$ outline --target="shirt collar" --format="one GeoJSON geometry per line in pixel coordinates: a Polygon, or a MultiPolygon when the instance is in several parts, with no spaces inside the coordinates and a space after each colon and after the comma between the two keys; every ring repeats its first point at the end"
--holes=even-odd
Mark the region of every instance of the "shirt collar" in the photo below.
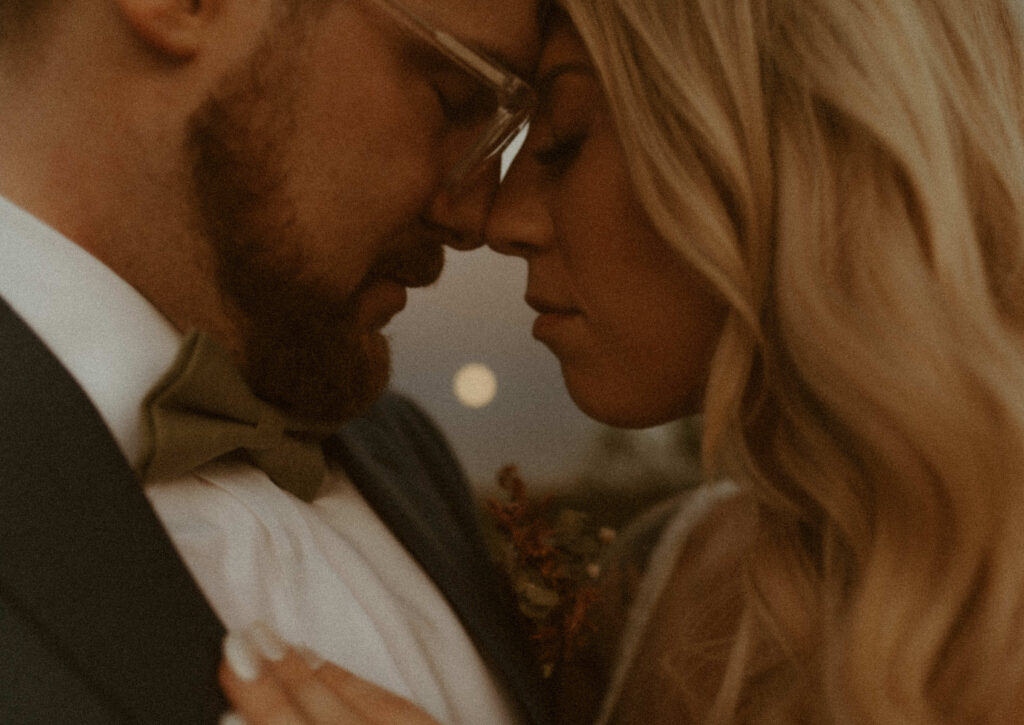
{"type": "Polygon", "coordinates": [[[33,216],[0,196],[0,294],[45,343],[83,389],[97,409],[129,463],[136,469],[144,452],[148,433],[140,402],[174,360],[182,336],[164,316],[135,289],[92,255],[33,216]]]}

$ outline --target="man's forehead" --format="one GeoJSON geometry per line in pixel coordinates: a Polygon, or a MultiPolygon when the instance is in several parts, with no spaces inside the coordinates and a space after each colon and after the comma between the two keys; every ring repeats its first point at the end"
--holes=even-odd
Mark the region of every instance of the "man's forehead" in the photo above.
{"type": "Polygon", "coordinates": [[[535,68],[540,48],[540,7],[546,4],[545,0],[405,0],[402,4],[444,30],[453,34],[461,41],[504,63],[519,74],[531,74],[535,68]]]}

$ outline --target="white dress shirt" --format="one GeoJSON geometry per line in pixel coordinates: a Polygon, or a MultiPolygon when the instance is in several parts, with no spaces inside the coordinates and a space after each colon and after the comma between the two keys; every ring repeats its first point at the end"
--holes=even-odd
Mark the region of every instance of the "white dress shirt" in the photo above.
{"type": "MultiPolygon", "coordinates": [[[[261,620],[288,641],[305,647],[414,702],[443,723],[519,723],[502,685],[488,668],[437,587],[387,529],[341,470],[333,467],[315,501],[305,503],[275,486],[261,470],[241,461],[221,459],[178,479],[148,483],[144,490],[177,549],[217,615],[228,629],[239,629],[261,620]]],[[[0,294],[49,347],[91,399],[129,463],[137,468],[145,449],[146,429],[140,402],[176,357],[181,334],[131,286],[88,253],[24,211],[0,197],[0,294]]]]}

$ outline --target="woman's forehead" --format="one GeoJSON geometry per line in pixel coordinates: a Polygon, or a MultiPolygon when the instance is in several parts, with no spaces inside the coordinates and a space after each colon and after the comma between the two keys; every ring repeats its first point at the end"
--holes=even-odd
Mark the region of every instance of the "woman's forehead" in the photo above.
{"type": "Polygon", "coordinates": [[[589,63],[589,53],[571,22],[565,16],[560,16],[549,29],[546,34],[537,73],[542,75],[546,69],[566,63],[589,63]]]}

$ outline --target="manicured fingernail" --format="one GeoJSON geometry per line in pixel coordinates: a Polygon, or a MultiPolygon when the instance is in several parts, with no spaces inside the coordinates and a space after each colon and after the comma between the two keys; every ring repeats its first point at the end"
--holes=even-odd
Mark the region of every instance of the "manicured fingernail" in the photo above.
{"type": "Polygon", "coordinates": [[[269,626],[261,622],[257,622],[250,627],[246,633],[249,639],[260,653],[267,659],[274,661],[279,661],[285,657],[286,647],[283,642],[269,626]]]}
{"type": "Polygon", "coordinates": [[[240,679],[247,682],[255,680],[260,675],[260,665],[257,653],[247,637],[240,633],[230,632],[226,637],[223,644],[224,657],[235,675],[240,679]]]}
{"type": "Polygon", "coordinates": [[[244,718],[236,712],[230,711],[222,715],[219,721],[218,725],[247,725],[247,724],[244,718]]]}

